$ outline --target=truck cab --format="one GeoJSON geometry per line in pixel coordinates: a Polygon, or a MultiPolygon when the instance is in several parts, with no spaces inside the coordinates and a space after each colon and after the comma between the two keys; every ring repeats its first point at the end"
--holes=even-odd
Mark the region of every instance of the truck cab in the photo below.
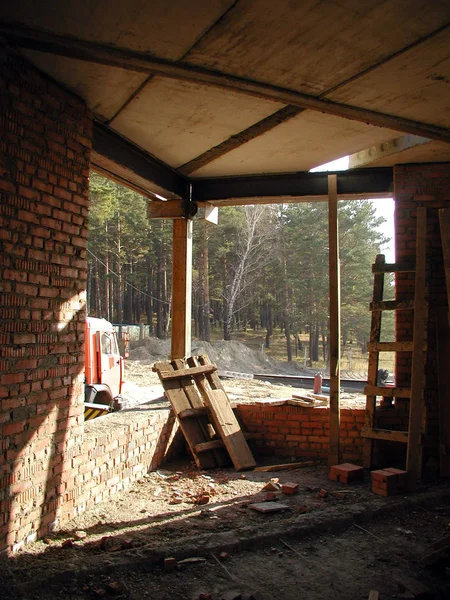
{"type": "Polygon", "coordinates": [[[105,405],[112,410],[120,408],[120,398],[123,382],[123,360],[119,352],[117,335],[111,323],[103,319],[87,317],[85,325],[85,402],[90,404],[105,405]]]}

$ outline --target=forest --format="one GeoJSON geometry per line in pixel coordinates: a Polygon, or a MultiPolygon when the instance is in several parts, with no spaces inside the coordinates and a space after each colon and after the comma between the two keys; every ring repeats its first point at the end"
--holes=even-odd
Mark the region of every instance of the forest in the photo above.
{"type": "MultiPolygon", "coordinates": [[[[269,349],[274,331],[285,335],[285,359],[292,360],[293,352],[306,343],[310,363],[328,360],[328,257],[327,202],[285,204],[226,207],[220,209],[218,226],[199,219],[194,220],[193,261],[193,336],[208,341],[219,339],[229,340],[238,332],[253,330],[263,334],[265,347],[269,349]]],[[[146,214],[147,198],[92,172],[90,190],[88,265],[88,314],[105,318],[117,324],[147,324],[152,335],[162,338],[170,336],[172,224],[170,220],[148,220],[146,214]]],[[[377,227],[385,220],[377,216],[371,201],[353,200],[339,203],[341,278],[341,322],[342,344],[359,345],[363,353],[369,336],[370,322],[369,304],[372,296],[373,279],[371,267],[385,239],[377,227]]]]}

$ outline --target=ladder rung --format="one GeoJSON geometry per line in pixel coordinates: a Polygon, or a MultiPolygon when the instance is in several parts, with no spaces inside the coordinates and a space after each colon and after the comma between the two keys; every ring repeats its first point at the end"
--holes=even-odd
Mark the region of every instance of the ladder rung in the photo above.
{"type": "Polygon", "coordinates": [[[407,351],[413,351],[413,341],[394,341],[392,342],[369,342],[367,345],[367,350],[370,352],[387,352],[392,351],[396,352],[407,351]]]}
{"type": "Polygon", "coordinates": [[[394,273],[411,272],[415,272],[415,265],[410,263],[401,264],[391,263],[386,263],[381,265],[375,264],[372,265],[372,271],[374,274],[379,273],[394,273]]]}
{"type": "Polygon", "coordinates": [[[365,395],[370,396],[379,396],[393,398],[399,397],[402,398],[410,398],[411,394],[411,390],[409,388],[389,387],[373,386],[367,385],[364,390],[365,395]]]}
{"type": "Polygon", "coordinates": [[[375,439],[386,440],[397,442],[407,443],[409,435],[407,431],[386,430],[382,429],[373,429],[365,427],[361,430],[361,436],[365,438],[375,439]]]}
{"type": "MultiPolygon", "coordinates": [[[[198,453],[209,451],[217,449],[224,447],[224,443],[222,439],[213,440],[206,442],[197,444],[195,447],[195,452],[198,453]]],[[[262,434],[258,433],[249,433],[245,432],[244,436],[246,440],[258,439],[262,439],[262,434]]]]}
{"type": "Polygon", "coordinates": [[[396,310],[408,310],[414,308],[414,300],[404,300],[402,301],[391,300],[387,301],[370,302],[370,310],[373,311],[396,310]]]}
{"type": "Polygon", "coordinates": [[[179,379],[192,376],[205,374],[213,372],[217,370],[217,368],[215,364],[201,366],[171,371],[159,371],[158,374],[161,380],[168,380],[179,379]]]}
{"type": "Polygon", "coordinates": [[[222,439],[216,439],[218,440],[213,440],[208,442],[200,443],[196,445],[195,446],[195,452],[198,453],[209,451],[217,449],[224,447],[224,443],[222,439]]]}
{"type": "Polygon", "coordinates": [[[203,406],[201,407],[185,409],[179,412],[177,416],[181,419],[192,417],[196,417],[204,415],[209,414],[209,410],[207,406],[203,406]]]}

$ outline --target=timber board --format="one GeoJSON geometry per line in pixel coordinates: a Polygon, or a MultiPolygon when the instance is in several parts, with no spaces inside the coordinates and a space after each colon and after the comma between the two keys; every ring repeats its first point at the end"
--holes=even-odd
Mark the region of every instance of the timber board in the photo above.
{"type": "MultiPolygon", "coordinates": [[[[255,468],[256,463],[237,420],[227,396],[223,388],[216,371],[205,374],[200,374],[195,376],[196,383],[205,404],[209,407],[214,426],[217,432],[221,437],[229,454],[234,466],[238,471],[255,468]]],[[[193,357],[189,358],[187,362],[192,367],[198,366],[198,362],[202,366],[210,364],[209,358],[204,354],[196,359],[193,357]]]]}
{"type": "MultiPolygon", "coordinates": [[[[198,454],[194,448],[199,444],[210,441],[211,437],[208,428],[208,419],[206,415],[200,415],[195,418],[184,419],[179,417],[180,413],[196,408],[200,408],[202,405],[201,399],[196,398],[194,395],[188,396],[182,386],[179,380],[168,380],[163,382],[165,394],[171,405],[174,411],[181,429],[198,467],[208,469],[218,466],[214,456],[211,452],[205,452],[198,454]]],[[[161,362],[154,365],[154,369],[157,373],[175,370],[170,362],[161,362]]]]}

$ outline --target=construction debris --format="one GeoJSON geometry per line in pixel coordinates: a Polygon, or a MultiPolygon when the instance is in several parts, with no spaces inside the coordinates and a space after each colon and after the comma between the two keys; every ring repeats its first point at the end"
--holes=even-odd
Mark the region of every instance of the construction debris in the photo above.
{"type": "Polygon", "coordinates": [[[281,511],[290,509],[288,505],[282,504],[278,502],[265,502],[261,503],[253,503],[247,507],[258,512],[265,513],[281,512],[281,511]]]}
{"type": "Polygon", "coordinates": [[[282,464],[266,466],[257,467],[253,470],[256,472],[268,472],[286,470],[302,468],[313,466],[317,463],[314,461],[306,461],[304,462],[297,462],[282,464]]]}
{"type": "Polygon", "coordinates": [[[176,558],[172,557],[168,557],[164,559],[164,568],[167,572],[171,572],[177,568],[177,562],[176,558]]]}

